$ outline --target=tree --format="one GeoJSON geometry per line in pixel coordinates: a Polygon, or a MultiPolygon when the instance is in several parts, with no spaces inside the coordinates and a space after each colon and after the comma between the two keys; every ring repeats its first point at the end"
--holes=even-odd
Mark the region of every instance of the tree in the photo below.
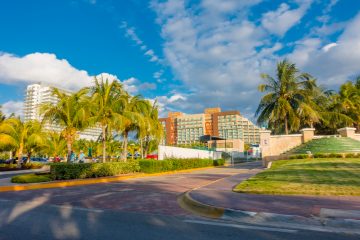
{"type": "Polygon", "coordinates": [[[92,95],[91,97],[92,109],[92,113],[91,122],[97,123],[101,126],[102,132],[102,147],[103,151],[102,155],[102,161],[105,162],[106,158],[106,140],[108,128],[111,128],[115,121],[119,121],[122,117],[120,113],[124,104],[124,98],[125,92],[122,86],[119,81],[115,79],[111,83],[107,78],[104,82],[104,78],[98,79],[95,76],[95,86],[91,90],[92,95]]]}
{"type": "Polygon", "coordinates": [[[61,134],[65,138],[67,145],[67,161],[70,162],[70,158],[72,150],[72,146],[77,136],[77,132],[86,129],[90,124],[89,120],[90,116],[90,103],[87,94],[90,91],[86,88],[82,89],[76,93],[70,94],[65,93],[55,88],[53,91],[53,95],[58,99],[59,99],[58,103],[54,105],[50,103],[45,104],[41,106],[41,113],[43,113],[43,124],[49,124],[56,123],[63,127],[61,134]]]}
{"type": "Polygon", "coordinates": [[[143,113],[144,117],[144,122],[143,126],[139,130],[140,145],[141,157],[144,158],[148,153],[150,146],[150,142],[153,141],[152,145],[153,144],[155,143],[158,145],[160,141],[163,136],[163,127],[159,120],[158,119],[158,108],[156,100],[152,105],[148,101],[148,105],[145,112],[143,113]],[[144,144],[145,146],[143,150],[143,141],[141,140],[144,140],[144,144]]]}
{"type": "Polygon", "coordinates": [[[128,94],[124,96],[123,107],[121,110],[121,117],[117,119],[117,130],[122,133],[123,141],[123,154],[122,159],[127,160],[127,149],[129,133],[132,131],[138,131],[144,127],[145,123],[144,117],[143,113],[146,112],[148,105],[148,101],[144,99],[140,96],[131,96],[128,94]]]}
{"type": "Polygon", "coordinates": [[[6,118],[6,117],[1,110],[2,106],[0,104],[0,123],[4,121],[6,118]]]}
{"type": "Polygon", "coordinates": [[[23,122],[18,118],[10,118],[3,121],[0,125],[0,143],[2,147],[6,146],[10,148],[15,149],[18,159],[18,167],[22,166],[21,165],[21,160],[24,153],[27,153],[28,160],[30,160],[32,149],[37,148],[44,146],[44,136],[41,125],[38,121],[33,121],[23,122]]]}
{"type": "Polygon", "coordinates": [[[267,74],[262,74],[261,78],[267,82],[258,86],[259,92],[267,92],[266,96],[263,96],[257,109],[255,115],[258,116],[257,122],[260,124],[266,123],[271,126],[283,126],[285,134],[289,134],[289,130],[298,130],[300,123],[300,119],[297,113],[299,106],[306,103],[306,96],[308,93],[308,89],[315,83],[312,79],[311,75],[307,73],[301,73],[295,65],[286,60],[283,60],[277,64],[276,79],[267,74]]]}
{"type": "Polygon", "coordinates": [[[47,133],[46,144],[46,153],[50,156],[54,157],[58,156],[62,156],[66,155],[66,147],[67,145],[65,140],[63,136],[57,132],[53,131],[47,133]]]}

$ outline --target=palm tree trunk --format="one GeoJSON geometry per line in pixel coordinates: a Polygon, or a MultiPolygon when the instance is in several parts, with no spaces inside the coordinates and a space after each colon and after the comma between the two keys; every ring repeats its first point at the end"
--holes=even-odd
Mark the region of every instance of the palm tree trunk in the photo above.
{"type": "Polygon", "coordinates": [[[287,115],[284,120],[285,122],[284,121],[285,127],[285,134],[288,135],[288,122],[287,115]]]}
{"type": "Polygon", "coordinates": [[[143,140],[141,137],[140,141],[140,145],[141,159],[145,158],[144,157],[143,144],[143,140]]]}
{"type": "Polygon", "coordinates": [[[127,151],[128,137],[128,133],[126,130],[124,133],[123,141],[124,145],[123,152],[123,158],[126,162],[127,160],[127,151]]]}
{"type": "Polygon", "coordinates": [[[23,144],[20,144],[18,152],[18,153],[17,168],[21,168],[21,162],[23,151],[23,144]]]}
{"type": "Polygon", "coordinates": [[[71,159],[71,154],[72,150],[71,141],[69,138],[67,141],[67,148],[68,152],[67,157],[67,163],[70,163],[71,159]]]}
{"type": "Polygon", "coordinates": [[[102,162],[105,163],[106,159],[106,127],[104,124],[102,127],[102,143],[103,153],[102,162]]]}
{"type": "Polygon", "coordinates": [[[147,136],[145,140],[145,147],[144,152],[145,158],[148,154],[149,146],[149,137],[147,136]]]}

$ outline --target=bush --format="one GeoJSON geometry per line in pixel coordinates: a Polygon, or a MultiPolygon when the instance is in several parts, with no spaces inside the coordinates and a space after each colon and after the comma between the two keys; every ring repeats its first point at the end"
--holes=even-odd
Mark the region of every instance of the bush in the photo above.
{"type": "Polygon", "coordinates": [[[206,159],[168,159],[166,160],[139,160],[140,170],[141,172],[148,173],[153,173],[171,171],[188,169],[206,167],[213,166],[217,166],[224,165],[225,161],[226,160],[220,159],[216,160],[206,159]]]}
{"type": "Polygon", "coordinates": [[[76,163],[72,164],[66,163],[55,163],[50,165],[50,171],[52,176],[54,180],[82,179],[87,178],[92,178],[109,176],[113,176],[121,174],[131,173],[136,172],[140,170],[139,165],[137,161],[130,161],[126,162],[119,162],[97,163],[76,163]]]}
{"type": "Polygon", "coordinates": [[[22,169],[39,169],[43,167],[43,164],[42,163],[34,162],[30,162],[28,163],[22,164],[22,169]]]}
{"type": "Polygon", "coordinates": [[[360,154],[354,153],[349,153],[345,155],[345,158],[355,158],[360,157],[360,154]]]}
{"type": "Polygon", "coordinates": [[[343,154],[335,153],[330,153],[329,155],[328,153],[328,158],[343,158],[343,154]]]}
{"type": "Polygon", "coordinates": [[[328,158],[329,154],[321,153],[316,153],[312,156],[314,156],[314,158],[328,158]]]}
{"type": "Polygon", "coordinates": [[[305,159],[310,158],[308,154],[299,154],[297,155],[292,155],[288,158],[291,159],[305,159]]]}
{"type": "Polygon", "coordinates": [[[52,176],[49,174],[40,174],[42,175],[34,174],[23,174],[25,175],[20,175],[12,177],[11,180],[12,183],[34,183],[43,182],[47,182],[52,180],[52,176]]]}

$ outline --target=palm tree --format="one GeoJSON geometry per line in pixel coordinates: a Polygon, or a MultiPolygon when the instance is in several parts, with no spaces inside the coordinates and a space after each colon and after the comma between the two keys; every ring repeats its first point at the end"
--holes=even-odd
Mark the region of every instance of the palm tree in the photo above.
{"type": "Polygon", "coordinates": [[[144,117],[144,123],[143,127],[139,129],[140,146],[141,156],[143,159],[148,153],[150,145],[150,141],[152,141],[158,144],[163,136],[163,127],[159,120],[158,119],[158,108],[156,100],[152,105],[148,101],[148,105],[146,111],[143,113],[144,117]],[[143,150],[143,141],[141,140],[145,140],[144,141],[145,146],[143,150]]]}
{"type": "Polygon", "coordinates": [[[2,106],[0,104],[0,123],[6,119],[6,118],[2,111],[1,110],[2,106]]]}
{"type": "Polygon", "coordinates": [[[58,99],[59,99],[58,103],[54,105],[50,103],[45,104],[41,106],[41,111],[43,114],[43,124],[49,124],[56,123],[63,127],[61,134],[66,139],[68,155],[67,160],[69,163],[72,150],[72,146],[77,136],[77,132],[81,131],[89,127],[90,107],[90,103],[88,97],[87,98],[88,89],[84,88],[77,92],[72,94],[68,94],[60,91],[57,89],[53,89],[53,95],[58,99]]]}
{"type": "Polygon", "coordinates": [[[2,146],[6,146],[16,150],[18,159],[18,167],[22,166],[21,165],[22,154],[26,152],[29,160],[30,160],[32,149],[38,148],[44,145],[44,135],[42,131],[41,124],[37,121],[33,121],[23,122],[18,118],[10,118],[3,121],[0,125],[0,143],[2,146]]]}
{"type": "Polygon", "coordinates": [[[50,156],[54,157],[59,156],[64,156],[66,153],[66,142],[63,136],[57,132],[53,131],[49,132],[48,131],[46,142],[47,147],[46,152],[50,156]]]}
{"type": "Polygon", "coordinates": [[[300,104],[305,102],[307,93],[307,89],[309,89],[314,82],[308,73],[300,73],[296,65],[285,60],[283,60],[277,64],[276,79],[267,74],[262,74],[261,77],[267,82],[264,84],[260,84],[258,88],[260,92],[267,92],[266,96],[263,96],[257,109],[255,115],[258,116],[257,123],[262,124],[266,123],[269,125],[280,125],[284,127],[285,134],[289,134],[289,130],[297,130],[300,125],[300,120],[297,114],[297,109],[299,108],[300,104]]]}
{"type": "Polygon", "coordinates": [[[132,96],[128,95],[124,96],[123,107],[121,110],[121,117],[117,121],[117,130],[122,132],[123,142],[123,154],[122,159],[126,161],[127,157],[128,138],[131,131],[138,131],[143,128],[145,124],[144,115],[147,109],[148,105],[148,101],[144,99],[140,96],[132,96]]]}
{"type": "Polygon", "coordinates": [[[91,90],[92,95],[91,99],[92,105],[92,116],[90,119],[92,123],[97,123],[101,126],[102,132],[102,148],[103,152],[102,161],[105,162],[106,158],[106,140],[107,136],[108,128],[111,128],[114,122],[122,118],[120,114],[124,101],[123,95],[124,97],[125,92],[122,86],[118,80],[114,80],[110,83],[108,79],[104,80],[102,77],[100,80],[95,77],[95,86],[91,90]]]}

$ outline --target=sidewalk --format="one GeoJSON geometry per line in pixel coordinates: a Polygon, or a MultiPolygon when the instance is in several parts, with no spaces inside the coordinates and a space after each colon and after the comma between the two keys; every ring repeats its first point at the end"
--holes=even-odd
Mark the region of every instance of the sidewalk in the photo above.
{"type": "Polygon", "coordinates": [[[301,216],[306,217],[318,217],[322,214],[320,213],[329,212],[328,209],[350,210],[360,214],[360,196],[349,197],[335,196],[311,196],[269,195],[247,194],[236,193],[232,191],[233,187],[242,181],[250,177],[260,171],[260,167],[259,169],[254,169],[247,172],[234,175],[211,184],[194,190],[189,192],[189,195],[195,200],[204,204],[234,210],[254,212],[258,213],[260,212],[301,216]]]}

